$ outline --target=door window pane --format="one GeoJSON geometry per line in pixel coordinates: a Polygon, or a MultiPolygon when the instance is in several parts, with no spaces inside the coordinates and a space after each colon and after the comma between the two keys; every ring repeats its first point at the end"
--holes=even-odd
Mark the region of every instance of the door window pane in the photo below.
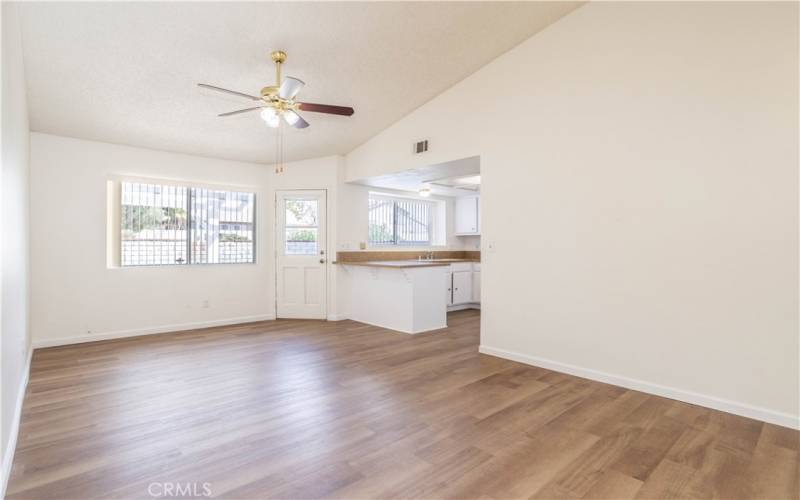
{"type": "Polygon", "coordinates": [[[318,237],[319,225],[319,201],[315,199],[287,198],[285,202],[285,240],[284,251],[286,255],[316,255],[319,251],[318,237]]]}
{"type": "Polygon", "coordinates": [[[318,228],[286,228],[286,234],[285,255],[316,255],[318,252],[318,228]]]}
{"type": "Polygon", "coordinates": [[[318,200],[298,199],[286,199],[286,227],[318,227],[318,200]]]}

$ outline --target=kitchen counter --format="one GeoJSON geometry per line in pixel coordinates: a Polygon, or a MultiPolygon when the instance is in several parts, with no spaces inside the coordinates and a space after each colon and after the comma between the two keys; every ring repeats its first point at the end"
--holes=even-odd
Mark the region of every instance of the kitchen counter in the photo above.
{"type": "Polygon", "coordinates": [[[334,261],[333,264],[352,266],[377,267],[390,268],[411,268],[434,267],[448,266],[453,263],[464,262],[481,262],[476,259],[444,259],[422,260],[409,260],[379,261],[343,261],[345,262],[334,261]]]}
{"type": "Polygon", "coordinates": [[[350,293],[350,319],[401,332],[413,334],[445,328],[447,324],[447,300],[446,293],[450,262],[402,260],[400,261],[377,261],[343,262],[339,263],[344,274],[341,279],[349,281],[350,293]]]}

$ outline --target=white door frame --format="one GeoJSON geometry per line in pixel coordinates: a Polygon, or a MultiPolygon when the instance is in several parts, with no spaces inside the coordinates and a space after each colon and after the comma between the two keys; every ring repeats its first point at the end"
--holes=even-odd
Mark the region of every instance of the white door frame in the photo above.
{"type": "Polygon", "coordinates": [[[327,319],[328,301],[328,267],[330,260],[328,253],[328,202],[327,189],[281,189],[275,191],[275,250],[274,254],[275,270],[275,310],[276,318],[327,319]],[[294,198],[319,199],[318,250],[316,254],[287,256],[284,254],[285,220],[286,215],[283,200],[294,198]],[[309,268],[316,267],[321,270],[321,278],[320,303],[318,308],[308,308],[304,313],[301,306],[294,310],[285,304],[281,313],[281,278],[287,257],[305,263],[309,268]],[[312,309],[317,311],[308,312],[312,309]]]}

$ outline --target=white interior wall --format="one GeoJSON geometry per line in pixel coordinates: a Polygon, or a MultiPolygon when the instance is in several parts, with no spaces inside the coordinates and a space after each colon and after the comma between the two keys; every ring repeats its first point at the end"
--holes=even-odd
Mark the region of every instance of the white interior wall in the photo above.
{"type": "Polygon", "coordinates": [[[798,5],[794,3],[595,3],[581,7],[404,118],[346,156],[346,179],[354,180],[480,154],[482,189],[482,351],[487,352],[793,426],[798,422],[798,69],[798,5]],[[423,137],[432,145],[425,155],[412,156],[409,145],[423,137]]]}
{"type": "MultiPolygon", "coordinates": [[[[284,172],[276,175],[272,166],[191,156],[35,133],[32,137],[32,234],[31,239],[32,277],[32,328],[34,345],[41,346],[268,319],[275,317],[274,230],[275,191],[279,189],[326,189],[328,193],[328,255],[335,253],[337,237],[336,226],[337,188],[344,158],[335,156],[286,164],[284,172]],[[107,181],[127,176],[252,189],[256,194],[256,264],[133,267],[123,268],[107,266],[107,181]],[[201,307],[206,300],[210,307],[201,307]]],[[[336,318],[336,273],[331,264],[328,271],[328,294],[329,314],[336,318]]]]}
{"type": "Polygon", "coordinates": [[[32,280],[31,327],[35,345],[119,336],[274,318],[274,287],[270,286],[271,270],[267,245],[257,244],[257,264],[115,268],[107,267],[106,255],[107,181],[120,175],[252,188],[257,196],[256,222],[259,232],[270,234],[270,204],[261,202],[268,198],[269,168],[261,165],[198,157],[33,133],[31,139],[31,240],[32,280]],[[206,299],[211,307],[201,308],[206,299]]]}
{"type": "Polygon", "coordinates": [[[2,408],[0,414],[2,441],[1,447],[3,470],[1,498],[4,492],[13,457],[22,399],[27,378],[30,348],[29,317],[29,129],[23,59],[16,4],[2,2],[2,113],[2,169],[0,173],[0,241],[0,297],[0,343],[2,374],[2,408]]]}
{"type": "Polygon", "coordinates": [[[475,236],[460,236],[456,237],[462,249],[466,250],[475,251],[481,251],[481,238],[480,234],[475,236]]]}

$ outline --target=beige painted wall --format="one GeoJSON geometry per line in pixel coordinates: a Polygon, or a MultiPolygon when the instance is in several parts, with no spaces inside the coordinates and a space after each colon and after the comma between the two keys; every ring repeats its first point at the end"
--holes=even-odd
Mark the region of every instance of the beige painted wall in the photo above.
{"type": "Polygon", "coordinates": [[[798,402],[798,7],[797,3],[600,3],[580,8],[485,67],[346,156],[346,178],[352,180],[474,155],[481,155],[483,274],[482,343],[486,351],[796,426],[798,402]],[[412,157],[410,145],[422,137],[430,140],[430,152],[412,157]]]}
{"type": "Polygon", "coordinates": [[[1,193],[0,246],[0,279],[1,283],[0,318],[0,350],[2,354],[2,411],[0,415],[2,442],[1,448],[3,467],[2,487],[4,490],[10,467],[23,387],[23,382],[27,377],[27,363],[30,347],[28,314],[29,292],[29,258],[28,253],[29,227],[29,131],[23,59],[16,4],[4,2],[2,6],[2,170],[0,174],[1,193]]]}

